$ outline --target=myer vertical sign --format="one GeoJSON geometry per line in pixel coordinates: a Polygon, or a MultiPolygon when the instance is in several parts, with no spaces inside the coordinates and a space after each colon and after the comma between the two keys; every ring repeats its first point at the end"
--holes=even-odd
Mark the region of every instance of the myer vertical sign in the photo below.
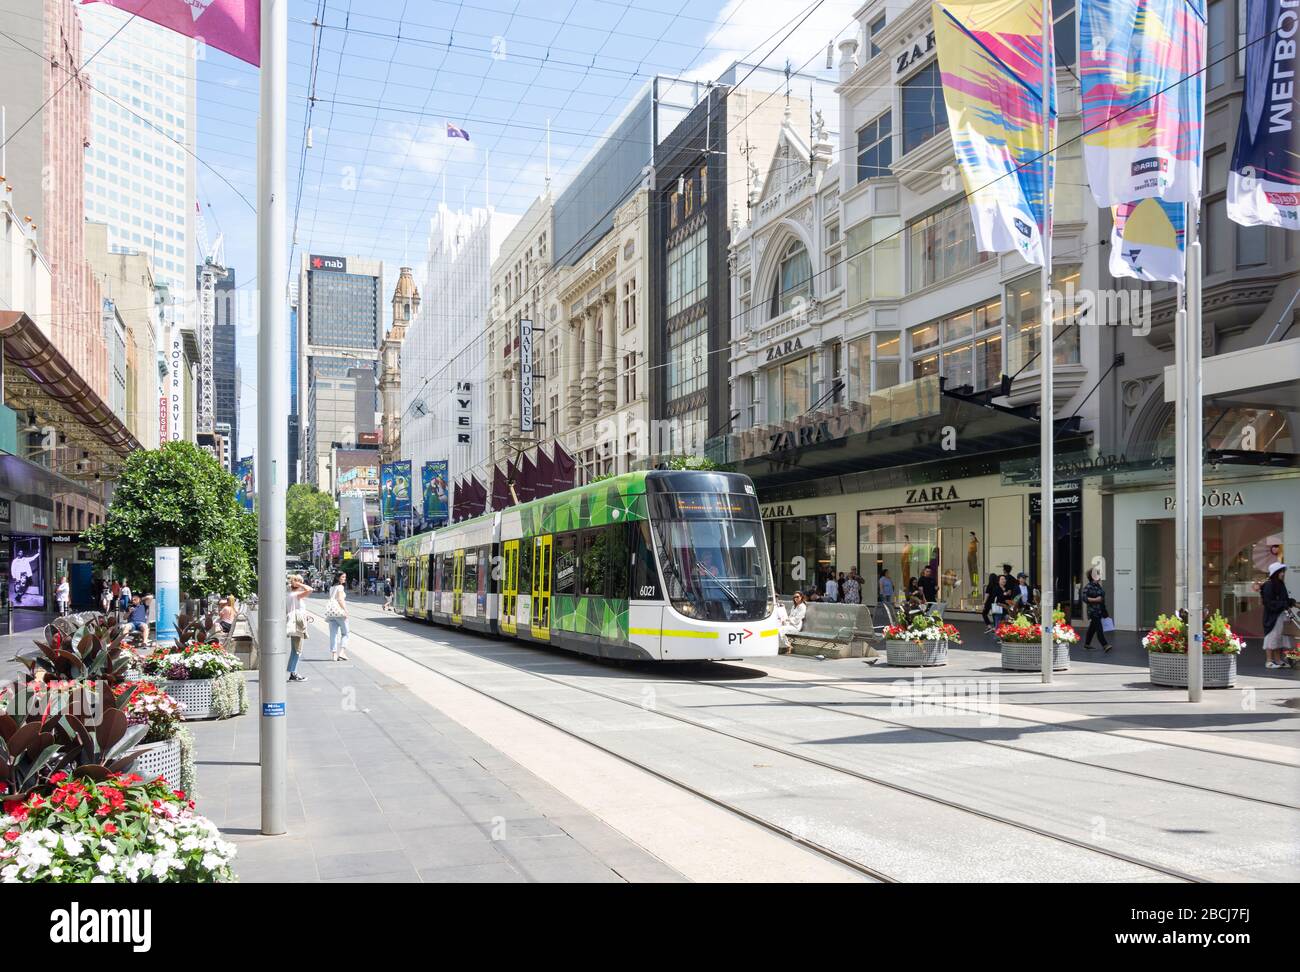
{"type": "Polygon", "coordinates": [[[458,381],[456,385],[455,402],[455,425],[458,444],[467,445],[471,444],[472,414],[472,386],[470,382],[458,381]]]}
{"type": "Polygon", "coordinates": [[[530,320],[521,319],[519,323],[520,396],[520,431],[524,433],[532,432],[534,426],[533,405],[533,327],[530,320]]]}

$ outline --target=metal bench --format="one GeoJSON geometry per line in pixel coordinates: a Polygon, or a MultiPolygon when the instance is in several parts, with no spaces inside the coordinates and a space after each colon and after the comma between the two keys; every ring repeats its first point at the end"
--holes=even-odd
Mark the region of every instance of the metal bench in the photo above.
{"type": "MultiPolygon", "coordinates": [[[[875,628],[873,605],[860,605],[820,602],[807,602],[803,626],[800,631],[788,633],[786,637],[794,654],[821,655],[832,658],[872,656],[876,654],[873,642],[879,639],[875,628]]],[[[792,608],[787,602],[787,612],[792,608]]]]}

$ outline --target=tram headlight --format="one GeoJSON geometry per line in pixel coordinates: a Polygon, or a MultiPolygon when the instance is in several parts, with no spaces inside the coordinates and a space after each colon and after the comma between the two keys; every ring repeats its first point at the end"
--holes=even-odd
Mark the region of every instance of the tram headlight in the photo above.
{"type": "Polygon", "coordinates": [[[697,612],[695,605],[688,601],[679,601],[674,605],[679,613],[688,617],[697,617],[697,612]]]}

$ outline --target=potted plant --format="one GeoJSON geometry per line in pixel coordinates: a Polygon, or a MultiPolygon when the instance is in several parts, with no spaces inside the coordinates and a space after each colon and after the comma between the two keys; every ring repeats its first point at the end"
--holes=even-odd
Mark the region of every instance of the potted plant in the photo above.
{"type": "MultiPolygon", "coordinates": [[[[996,636],[1000,644],[1002,668],[1015,671],[1036,671],[1042,668],[1041,645],[1043,632],[1041,624],[1026,614],[1019,614],[1014,620],[997,625],[996,636]]],[[[1052,614],[1053,670],[1068,670],[1070,657],[1070,647],[1078,642],[1079,636],[1073,627],[1068,624],[1063,611],[1054,610],[1052,614]]]]}
{"type": "Polygon", "coordinates": [[[160,681],[157,686],[182,705],[185,719],[221,719],[244,713],[247,708],[246,686],[241,673],[242,665],[238,658],[218,644],[201,642],[178,647],[158,647],[144,659],[142,668],[146,676],[160,681]]]}
{"type": "Polygon", "coordinates": [[[121,683],[111,689],[131,724],[147,724],[148,728],[132,771],[148,779],[163,778],[170,784],[186,791],[194,791],[192,737],[182,724],[183,706],[151,681],[121,683]]]}
{"type": "Polygon", "coordinates": [[[923,610],[905,610],[897,622],[886,627],[883,632],[887,664],[898,666],[937,666],[946,664],[948,645],[962,643],[956,627],[945,622],[937,612],[928,613],[923,610]]]}
{"type": "Polygon", "coordinates": [[[7,883],[206,883],[230,880],[234,846],[224,840],[213,822],[195,812],[193,801],[158,778],[148,782],[137,774],[112,773],[92,778],[62,771],[53,773],[43,791],[5,800],[0,818],[0,879],[7,883]]]}
{"type": "MultiPolygon", "coordinates": [[[[1172,687],[1185,687],[1188,683],[1187,661],[1188,649],[1187,623],[1178,615],[1162,615],[1157,618],[1156,626],[1143,637],[1143,645],[1148,651],[1150,679],[1153,684],[1172,687]]],[[[1203,673],[1203,686],[1207,688],[1226,688],[1235,685],[1237,656],[1244,645],[1217,610],[1204,624],[1202,639],[1203,673]]]]}

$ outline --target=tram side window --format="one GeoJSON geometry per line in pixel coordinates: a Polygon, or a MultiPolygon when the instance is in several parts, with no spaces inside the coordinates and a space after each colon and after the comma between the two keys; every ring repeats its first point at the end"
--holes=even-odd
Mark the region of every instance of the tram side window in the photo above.
{"type": "Polygon", "coordinates": [[[466,550],[464,556],[464,570],[462,588],[462,592],[478,592],[478,550],[466,550]]]}
{"type": "Polygon", "coordinates": [[[575,593],[576,587],[577,557],[577,534],[567,534],[554,537],[554,560],[555,568],[553,592],[558,595],[571,595],[575,593]]]}
{"type": "Polygon", "coordinates": [[[627,524],[617,524],[605,528],[608,538],[608,569],[607,596],[618,599],[627,599],[629,595],[629,569],[630,555],[628,539],[629,528],[627,524]]]}
{"type": "Polygon", "coordinates": [[[609,538],[605,529],[592,529],[581,532],[581,583],[579,591],[581,595],[602,597],[607,596],[606,585],[608,574],[609,538]]]}
{"type": "Polygon", "coordinates": [[[521,540],[519,548],[518,577],[517,592],[531,595],[532,587],[532,563],[534,548],[533,538],[526,537],[521,540]]]}
{"type": "Polygon", "coordinates": [[[441,573],[440,569],[441,565],[439,558],[435,555],[427,555],[427,566],[428,580],[427,587],[429,591],[435,592],[441,590],[441,573]]]}
{"type": "Polygon", "coordinates": [[[630,524],[631,534],[631,549],[632,597],[642,600],[658,600],[662,599],[650,530],[650,524],[647,520],[630,524]]]}
{"type": "Polygon", "coordinates": [[[490,554],[492,549],[490,546],[483,546],[478,549],[479,567],[477,593],[489,593],[500,590],[496,574],[497,566],[493,561],[490,554]]]}

